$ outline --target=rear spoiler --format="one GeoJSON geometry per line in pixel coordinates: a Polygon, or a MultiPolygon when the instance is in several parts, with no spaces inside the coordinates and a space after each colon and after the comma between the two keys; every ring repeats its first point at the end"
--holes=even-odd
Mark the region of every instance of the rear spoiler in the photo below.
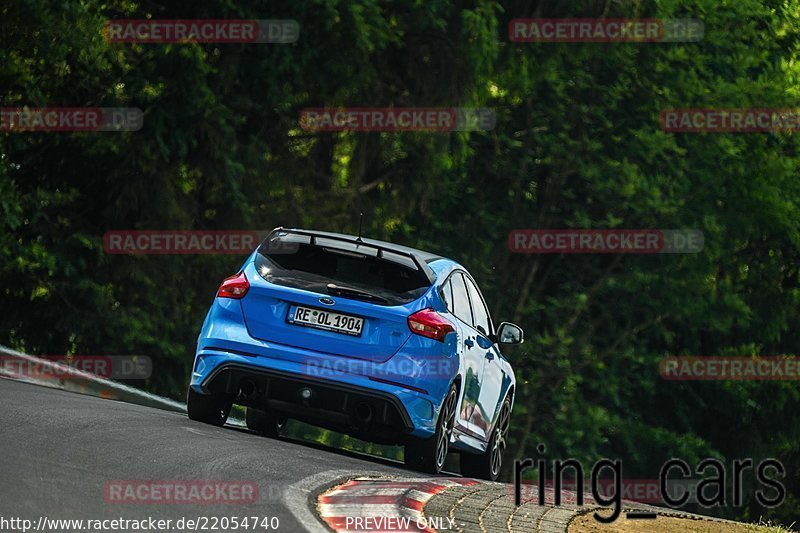
{"type": "Polygon", "coordinates": [[[276,227],[267,237],[267,242],[275,233],[280,232],[308,237],[310,240],[310,245],[315,246],[317,238],[342,242],[365,248],[376,249],[376,258],[384,258],[384,253],[392,254],[409,258],[414,264],[416,270],[424,274],[430,283],[433,284],[436,278],[433,271],[425,261],[420,259],[416,254],[383,246],[382,245],[365,242],[360,238],[356,237],[351,238],[304,230],[288,229],[281,227],[276,227]]]}

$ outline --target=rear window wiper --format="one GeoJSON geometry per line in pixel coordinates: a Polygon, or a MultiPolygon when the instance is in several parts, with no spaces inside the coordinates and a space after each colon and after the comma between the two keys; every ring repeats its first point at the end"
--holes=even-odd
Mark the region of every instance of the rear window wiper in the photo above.
{"type": "Polygon", "coordinates": [[[389,300],[381,296],[355,288],[338,286],[330,282],[327,286],[328,293],[332,295],[339,295],[341,296],[357,298],[369,301],[373,301],[383,303],[389,303],[389,300]]]}

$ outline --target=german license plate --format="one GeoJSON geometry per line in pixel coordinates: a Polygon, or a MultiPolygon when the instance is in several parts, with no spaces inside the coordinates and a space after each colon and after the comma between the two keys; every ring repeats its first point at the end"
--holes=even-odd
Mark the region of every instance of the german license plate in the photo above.
{"type": "Polygon", "coordinates": [[[363,328],[364,319],[362,318],[329,311],[310,308],[299,306],[295,306],[290,309],[288,321],[293,324],[325,330],[348,335],[360,336],[363,328]]]}

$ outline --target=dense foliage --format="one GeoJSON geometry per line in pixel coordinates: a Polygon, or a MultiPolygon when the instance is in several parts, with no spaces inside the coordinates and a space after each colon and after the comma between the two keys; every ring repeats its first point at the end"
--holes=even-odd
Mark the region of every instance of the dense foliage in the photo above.
{"type": "Polygon", "coordinates": [[[800,515],[800,431],[796,382],[673,382],[660,379],[657,362],[665,355],[772,355],[796,353],[800,336],[800,190],[797,137],[782,133],[672,134],[660,130],[660,110],[675,107],[786,107],[798,99],[800,7],[798,0],[712,0],[475,2],[415,1],[172,2],[8,0],[0,8],[0,106],[133,106],[144,110],[144,128],[135,132],[75,133],[0,133],[0,343],[34,354],[146,354],[154,359],[155,371],[145,388],[177,398],[185,391],[196,336],[219,280],[236,271],[244,257],[225,255],[110,255],[103,252],[102,234],[109,229],[267,229],[280,225],[354,232],[359,211],[365,211],[365,234],[427,249],[460,260],[479,279],[496,319],[514,320],[527,330],[527,343],[509,353],[519,380],[510,453],[515,457],[536,457],[535,445],[546,442],[548,458],[576,457],[588,464],[603,456],[624,459],[626,478],[655,478],[661,463],[674,455],[695,464],[702,458],[777,457],[787,466],[788,501],[776,510],[761,510],[749,496],[746,507],[715,510],[725,516],[756,520],[761,514],[788,522],[800,515]],[[703,253],[681,255],[510,255],[506,242],[510,229],[535,228],[698,228],[706,234],[703,253]],[[297,119],[303,107],[340,106],[484,106],[496,110],[497,126],[490,132],[319,133],[302,130],[297,119]],[[705,38],[698,43],[511,43],[506,34],[509,19],[534,16],[699,18],[705,22],[705,38]],[[101,29],[108,18],[293,18],[302,30],[294,44],[131,44],[106,42],[101,29]]]}

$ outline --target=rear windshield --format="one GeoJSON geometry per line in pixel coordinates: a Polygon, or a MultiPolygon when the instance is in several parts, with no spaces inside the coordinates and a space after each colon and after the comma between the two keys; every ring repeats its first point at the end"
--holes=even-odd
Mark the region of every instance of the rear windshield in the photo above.
{"type": "Polygon", "coordinates": [[[404,305],[422,296],[430,286],[429,279],[406,257],[388,253],[379,259],[376,250],[368,247],[359,247],[357,253],[355,246],[319,238],[313,246],[291,235],[281,238],[275,237],[267,240],[259,247],[255,265],[260,275],[270,283],[336,296],[366,301],[380,305],[404,305]],[[342,247],[352,248],[345,251],[342,247]]]}

